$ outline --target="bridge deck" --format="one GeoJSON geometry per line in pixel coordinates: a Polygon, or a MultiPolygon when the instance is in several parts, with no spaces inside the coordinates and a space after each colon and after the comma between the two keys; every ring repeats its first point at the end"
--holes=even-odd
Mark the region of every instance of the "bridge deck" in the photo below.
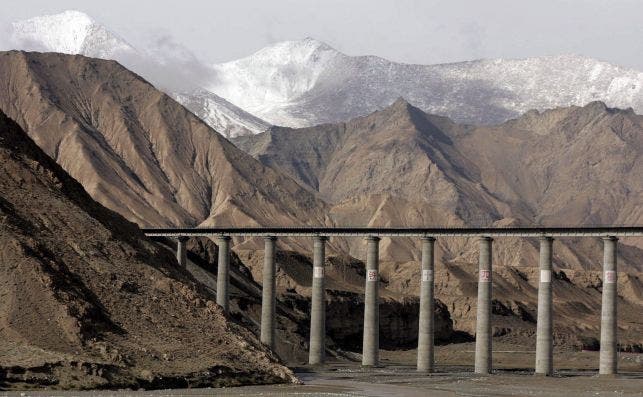
{"type": "Polygon", "coordinates": [[[480,236],[501,237],[538,237],[542,236],[559,237],[599,237],[612,236],[621,237],[632,236],[643,237],[643,226],[601,226],[599,227],[520,227],[480,228],[452,227],[420,228],[379,228],[357,227],[250,227],[244,228],[236,227],[194,228],[154,228],[142,229],[147,236],[162,236],[166,237],[189,236],[218,236],[223,235],[232,236],[255,237],[267,236],[284,237],[341,236],[350,237],[368,236],[389,237],[416,237],[431,236],[435,237],[448,236],[453,237],[457,236],[470,237],[480,236]]]}

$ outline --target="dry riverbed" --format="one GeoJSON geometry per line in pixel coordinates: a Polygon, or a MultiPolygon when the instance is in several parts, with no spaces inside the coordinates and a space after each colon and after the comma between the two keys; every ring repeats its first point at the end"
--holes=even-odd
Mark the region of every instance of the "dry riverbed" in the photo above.
{"type": "MultiPolygon", "coordinates": [[[[102,396],[211,396],[412,396],[557,396],[564,397],[590,395],[595,396],[643,396],[643,354],[621,353],[619,357],[620,376],[613,378],[597,377],[598,352],[559,351],[555,354],[556,374],[552,377],[533,376],[532,369],[534,353],[510,344],[496,343],[494,347],[494,363],[496,370],[492,376],[480,376],[472,373],[473,343],[437,346],[436,354],[437,372],[431,375],[419,374],[414,370],[415,351],[381,351],[382,367],[365,370],[356,362],[332,362],[321,368],[297,368],[297,376],[303,381],[303,385],[277,385],[214,389],[184,389],[149,391],[97,391],[75,392],[45,391],[41,392],[29,391],[21,394],[25,396],[48,396],[52,395],[97,397],[102,396]]],[[[11,392],[9,396],[20,396],[21,392],[11,392]]]]}

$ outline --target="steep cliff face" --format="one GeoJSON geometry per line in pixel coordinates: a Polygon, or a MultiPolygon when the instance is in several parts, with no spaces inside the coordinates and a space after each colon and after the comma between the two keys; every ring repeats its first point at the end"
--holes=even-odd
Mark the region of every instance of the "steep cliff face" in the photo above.
{"type": "Polygon", "coordinates": [[[68,388],[216,386],[261,382],[288,382],[294,379],[290,371],[277,363],[276,358],[249,332],[226,318],[210,294],[183,269],[179,268],[171,254],[145,238],[136,226],[91,199],[84,189],[50,158],[12,121],[0,112],[0,288],[2,292],[0,305],[0,386],[18,388],[41,386],[68,388]]]}
{"type": "Polygon", "coordinates": [[[142,226],[199,225],[274,225],[325,224],[327,220],[323,202],[291,179],[263,165],[238,149],[182,106],[138,76],[115,62],[70,55],[15,52],[0,53],[0,107],[12,118],[50,155],[87,189],[94,199],[142,226]]]}

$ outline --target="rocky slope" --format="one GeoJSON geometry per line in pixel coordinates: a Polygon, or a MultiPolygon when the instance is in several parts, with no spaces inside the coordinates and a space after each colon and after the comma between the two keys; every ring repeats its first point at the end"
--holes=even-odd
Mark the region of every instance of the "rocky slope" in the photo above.
{"type": "MultiPolygon", "coordinates": [[[[363,226],[420,226],[443,225],[501,226],[542,224],[546,225],[641,224],[640,210],[643,200],[641,150],[643,146],[643,117],[629,110],[612,109],[598,102],[582,107],[561,108],[540,113],[535,111],[497,126],[481,127],[457,124],[446,118],[427,114],[399,99],[388,108],[348,122],[298,129],[272,127],[267,133],[234,139],[237,145],[266,164],[287,173],[318,192],[332,204],[331,213],[336,224],[363,226]]],[[[559,277],[555,287],[557,306],[557,343],[592,346],[598,336],[598,317],[602,245],[599,239],[557,239],[554,250],[554,261],[559,277]]],[[[537,303],[536,267],[538,263],[538,241],[534,239],[498,238],[494,243],[494,311],[497,337],[524,338],[520,343],[528,343],[533,335],[537,303]]],[[[437,241],[437,296],[448,308],[456,330],[474,333],[475,319],[477,242],[473,239],[445,238],[437,241]]],[[[623,239],[619,245],[620,291],[626,314],[619,319],[623,337],[621,343],[640,348],[643,342],[637,335],[641,330],[633,314],[641,311],[643,287],[640,280],[643,252],[641,239],[623,239]]],[[[416,295],[419,289],[419,243],[414,239],[395,238],[381,241],[382,275],[391,291],[406,295],[416,295]]],[[[355,257],[364,257],[364,242],[353,239],[346,242],[348,251],[355,257]]]]}
{"type": "Polygon", "coordinates": [[[303,40],[281,42],[262,49],[248,57],[213,66],[216,73],[206,88],[247,111],[273,124],[294,127],[312,126],[320,123],[337,122],[364,115],[387,106],[398,97],[403,96],[411,103],[425,111],[449,117],[459,122],[478,124],[499,123],[533,109],[543,110],[560,106],[581,105],[600,100],[611,106],[625,109],[630,107],[643,114],[643,73],[578,55],[563,55],[513,60],[497,59],[435,65],[414,65],[397,63],[374,56],[348,56],[317,40],[308,38],[303,40]]]}
{"type": "Polygon", "coordinates": [[[226,318],[208,291],[185,271],[168,252],[145,238],[135,225],[92,200],[82,187],[51,159],[12,121],[0,112],[0,291],[0,339],[0,389],[45,386],[57,388],[156,388],[235,385],[253,383],[294,381],[293,375],[288,369],[278,364],[274,355],[262,346],[253,334],[226,318]]]}
{"type": "Polygon", "coordinates": [[[173,43],[156,43],[145,49],[136,48],[119,35],[82,12],[71,10],[57,14],[40,16],[12,23],[9,29],[9,50],[21,50],[83,55],[95,58],[115,60],[150,80],[204,120],[208,125],[226,136],[231,136],[262,132],[270,125],[266,122],[248,113],[229,102],[206,90],[199,82],[206,76],[212,73],[209,67],[203,64],[187,49],[173,43]]]}
{"type": "Polygon", "coordinates": [[[21,125],[37,144],[84,186],[94,199],[140,225],[152,226],[173,225],[193,226],[213,224],[234,225],[296,225],[305,223],[326,224],[327,218],[324,203],[290,178],[263,165],[238,149],[188,110],[138,76],[115,62],[73,55],[12,52],[0,53],[0,108],[21,125]]]}
{"type": "MultiPolygon", "coordinates": [[[[574,107],[558,109],[541,113],[531,112],[520,118],[494,127],[479,127],[457,124],[448,119],[427,114],[400,99],[384,110],[348,122],[298,129],[272,127],[267,133],[235,139],[236,144],[264,163],[285,172],[317,191],[332,204],[331,214],[337,224],[368,226],[485,225],[540,224],[547,225],[642,224],[641,208],[643,189],[639,176],[643,171],[640,155],[643,151],[643,117],[632,112],[611,109],[597,102],[582,108],[574,107]]],[[[558,259],[564,267],[595,268],[601,257],[599,241],[574,241],[562,244],[558,259]]],[[[515,265],[534,262],[537,257],[535,242],[510,239],[497,247],[496,257],[501,263],[515,265]],[[516,244],[520,244],[520,250],[515,252],[516,244]]],[[[393,260],[417,259],[417,243],[400,239],[384,242],[383,253],[393,260]]],[[[467,241],[443,246],[445,258],[475,260],[475,251],[467,250],[467,241]]],[[[641,269],[638,256],[642,251],[624,245],[621,251],[623,268],[641,269]]],[[[625,239],[624,243],[642,248],[641,241],[625,239]]]]}

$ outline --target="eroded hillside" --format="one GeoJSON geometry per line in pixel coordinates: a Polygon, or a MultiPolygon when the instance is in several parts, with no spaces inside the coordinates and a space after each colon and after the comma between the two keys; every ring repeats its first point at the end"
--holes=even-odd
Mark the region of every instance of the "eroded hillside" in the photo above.
{"type": "Polygon", "coordinates": [[[294,376],[249,331],[227,319],[210,294],[184,270],[180,269],[170,253],[147,239],[134,224],[92,200],[82,187],[48,156],[12,121],[0,112],[0,291],[0,388],[46,386],[58,388],[82,388],[219,386],[271,382],[291,382],[294,376]]]}

